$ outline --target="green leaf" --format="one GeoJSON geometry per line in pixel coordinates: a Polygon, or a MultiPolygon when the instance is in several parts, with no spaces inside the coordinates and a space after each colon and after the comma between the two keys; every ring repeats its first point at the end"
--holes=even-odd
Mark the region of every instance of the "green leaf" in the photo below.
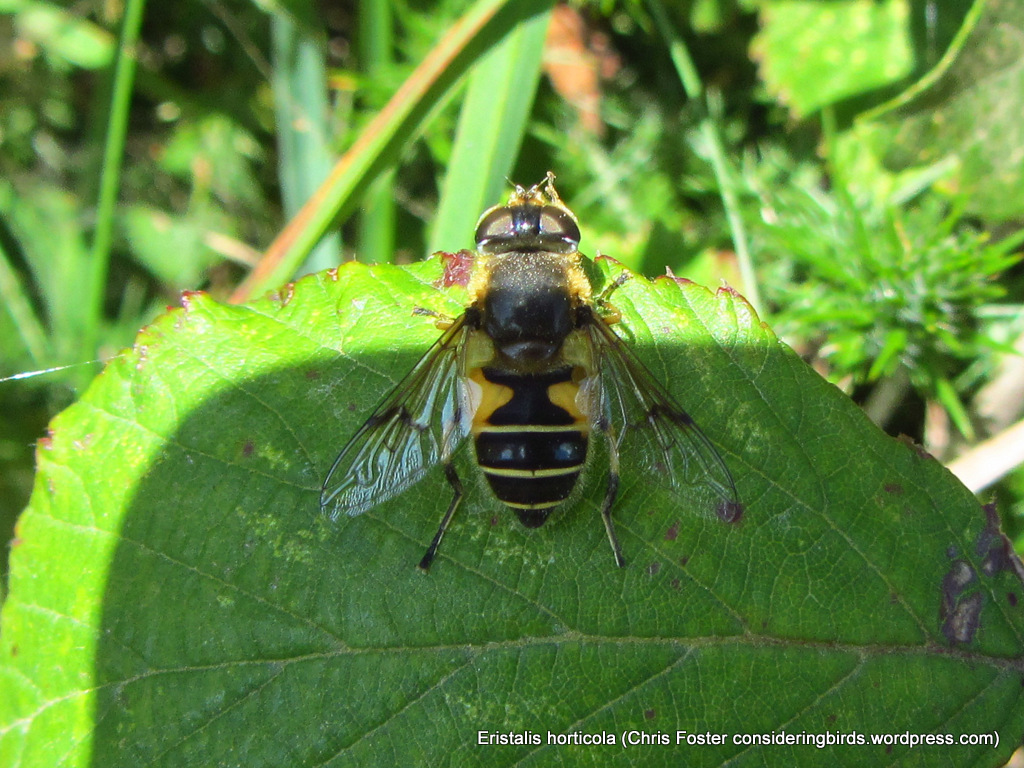
{"type": "Polygon", "coordinates": [[[208,233],[208,220],[214,217],[195,213],[189,216],[176,215],[144,204],[126,205],[121,213],[120,226],[133,245],[133,255],[164,284],[178,290],[201,283],[205,276],[205,271],[219,260],[221,256],[205,245],[204,238],[208,233]]]}
{"type": "Polygon", "coordinates": [[[52,56],[65,61],[70,65],[87,69],[101,69],[109,65],[114,55],[113,39],[106,30],[53,3],[43,2],[7,2],[0,5],[0,13],[16,12],[16,25],[20,34],[36,42],[52,56]]]}
{"type": "Polygon", "coordinates": [[[818,0],[763,0],[760,13],[762,28],[753,41],[752,54],[761,64],[761,75],[768,90],[800,118],[838,101],[895,83],[910,74],[913,67],[913,56],[908,31],[908,7],[905,0],[851,0],[823,3],[818,0]]]}
{"type": "MultiPolygon", "coordinates": [[[[79,217],[83,215],[78,200],[65,190],[49,185],[38,185],[31,196],[20,195],[9,183],[0,183],[0,214],[4,215],[12,238],[23,253],[31,272],[26,278],[38,292],[39,320],[44,323],[51,335],[46,363],[81,360],[83,355],[83,327],[89,324],[88,309],[81,300],[82,287],[89,279],[89,253],[82,236],[79,217]]],[[[32,329],[30,320],[22,330],[37,336],[36,343],[42,343],[37,334],[43,330],[39,325],[32,329]]],[[[18,311],[16,302],[8,304],[8,311],[18,311]]]]}
{"type": "Polygon", "coordinates": [[[964,23],[963,28],[935,69],[907,92],[866,117],[892,126],[885,162],[894,168],[929,165],[952,157],[959,166],[948,186],[967,201],[967,212],[995,221],[1020,218],[1024,209],[1024,155],[1018,150],[1024,140],[1024,129],[1019,118],[1024,90],[1024,43],[1019,32],[1024,24],[1024,5],[1014,0],[976,0],[964,23]]]}
{"type": "Polygon", "coordinates": [[[6,350],[5,359],[0,366],[0,373],[15,373],[7,366],[18,366],[29,361],[35,364],[47,358],[49,351],[49,345],[44,324],[33,306],[31,295],[26,288],[25,283],[0,241],[0,321],[0,337],[6,350]]]}
{"type": "MultiPolygon", "coordinates": [[[[526,530],[473,481],[428,576],[415,568],[451,496],[439,469],[394,501],[333,525],[318,510],[319,487],[339,448],[439,333],[414,307],[458,313],[465,294],[435,289],[443,267],[433,260],[406,268],[352,264],[301,280],[280,297],[229,307],[196,293],[141,332],[133,349],[111,364],[80,402],[59,416],[39,448],[35,494],[19,525],[0,643],[0,763],[23,766],[596,764],[690,765],[911,764],[997,765],[1006,760],[1024,728],[1024,590],[994,519],[948,471],[915,447],[883,436],[844,395],[809,370],[729,289],[713,293],[687,281],[632,279],[615,294],[620,333],[695,417],[731,467],[747,512],[729,525],[660,490],[632,456],[624,456],[622,494],[614,512],[628,567],[615,569],[598,512],[605,477],[599,449],[579,500],[538,529],[526,530]],[[1000,746],[735,744],[733,736],[779,734],[989,734],[1000,746]],[[727,734],[722,745],[621,747],[618,743],[631,730],[674,740],[678,732],[727,734]],[[541,745],[478,745],[478,732],[528,732],[540,735],[541,745]],[[548,745],[548,733],[612,734],[617,745],[548,745]]],[[[468,456],[460,455],[459,472],[474,478],[468,456]]]]}

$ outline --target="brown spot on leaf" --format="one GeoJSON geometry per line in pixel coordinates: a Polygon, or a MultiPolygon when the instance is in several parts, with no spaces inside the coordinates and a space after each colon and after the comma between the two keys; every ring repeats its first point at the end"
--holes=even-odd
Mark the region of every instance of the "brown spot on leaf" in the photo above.
{"type": "Polygon", "coordinates": [[[647,568],[648,575],[653,576],[659,572],[661,568],[661,562],[652,562],[647,568]]]}
{"type": "Polygon", "coordinates": [[[943,625],[943,632],[949,641],[964,644],[970,643],[974,638],[980,623],[980,613],[983,602],[983,597],[981,593],[975,592],[959,600],[943,625]]]}
{"type": "Polygon", "coordinates": [[[656,715],[656,710],[652,708],[653,709],[648,709],[644,711],[644,718],[647,720],[651,720],[655,719],[656,715]]]}
{"type": "Polygon", "coordinates": [[[977,578],[974,570],[965,560],[955,560],[943,581],[943,587],[944,593],[949,594],[957,593],[961,592],[977,578]]]}
{"type": "Polygon", "coordinates": [[[1011,607],[1016,607],[1018,603],[1018,598],[1015,592],[1007,592],[1007,600],[1011,607]]]}
{"type": "Polygon", "coordinates": [[[676,540],[679,532],[680,527],[680,523],[677,519],[670,527],[667,531],[664,537],[666,541],[672,541],[676,540]]]}
{"type": "Polygon", "coordinates": [[[887,483],[883,486],[885,492],[889,494],[896,495],[902,495],[904,491],[903,485],[897,482],[887,483]]]}
{"type": "Polygon", "coordinates": [[[308,380],[316,380],[320,378],[321,374],[320,370],[314,369],[310,369],[305,372],[305,378],[308,380]]]}
{"type": "Polygon", "coordinates": [[[977,591],[967,592],[968,588],[977,581],[977,574],[966,561],[958,559],[953,562],[942,583],[942,602],[940,608],[941,631],[950,644],[967,644],[973,640],[979,626],[983,597],[982,593],[977,591]]]}
{"type": "Polygon", "coordinates": [[[270,298],[278,302],[282,306],[289,304],[294,295],[294,282],[289,282],[276,291],[270,294],[270,298]]]}
{"type": "Polygon", "coordinates": [[[741,503],[732,501],[723,501],[718,504],[716,512],[720,520],[727,523],[735,523],[740,520],[745,510],[741,503]]]}
{"type": "Polygon", "coordinates": [[[249,458],[253,455],[254,451],[254,444],[252,440],[246,440],[243,446],[242,450],[242,454],[244,458],[249,458]]]}
{"type": "Polygon", "coordinates": [[[671,587],[677,591],[681,591],[681,581],[677,578],[673,578],[670,583],[671,587]]]}
{"type": "Polygon", "coordinates": [[[935,457],[933,456],[920,445],[915,442],[912,438],[901,433],[897,438],[897,440],[914,451],[919,458],[934,461],[935,457]]]}
{"type": "Polygon", "coordinates": [[[1014,551],[1011,542],[1001,531],[998,511],[994,502],[983,505],[986,516],[986,524],[978,537],[976,544],[976,553],[982,560],[981,569],[984,574],[991,577],[1004,570],[1014,573],[1024,584],[1024,566],[1014,551]]]}

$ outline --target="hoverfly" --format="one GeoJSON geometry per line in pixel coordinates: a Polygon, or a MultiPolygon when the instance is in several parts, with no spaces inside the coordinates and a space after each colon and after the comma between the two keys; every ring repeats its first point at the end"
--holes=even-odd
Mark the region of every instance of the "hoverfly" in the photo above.
{"type": "Polygon", "coordinates": [[[475,237],[477,248],[468,285],[469,303],[458,318],[435,317],[443,333],[341,450],[323,484],[320,504],[333,520],[343,514],[354,516],[402,493],[440,462],[454,495],[418,568],[428,569],[464,493],[452,456],[465,438],[472,435],[477,463],[497,499],[514,510],[525,527],[539,527],[573,493],[586,462],[591,435],[597,432],[607,443],[609,466],[601,514],[617,566],[625,564],[611,515],[619,486],[619,457],[625,447],[650,464],[651,473],[673,489],[699,495],[722,520],[733,521],[743,512],[731,474],[713,444],[610,327],[619,317],[606,298],[630,276],[624,272],[595,298],[578,249],[580,234],[575,215],[560,201],[550,172],[545,180],[527,190],[517,185],[507,204],[487,209],[478,222],[475,237]]]}

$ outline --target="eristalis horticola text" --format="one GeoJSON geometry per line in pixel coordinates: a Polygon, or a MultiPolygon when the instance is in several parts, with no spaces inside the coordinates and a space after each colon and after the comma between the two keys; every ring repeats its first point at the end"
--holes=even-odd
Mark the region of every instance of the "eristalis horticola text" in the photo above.
{"type": "Polygon", "coordinates": [[[544,181],[528,189],[516,187],[507,204],[488,209],[478,221],[466,310],[456,319],[434,315],[442,335],[362,425],[338,455],[322,487],[320,506],[332,517],[358,515],[408,489],[440,463],[454,495],[418,567],[427,570],[465,492],[452,458],[460,443],[472,435],[476,461],[496,499],[513,509],[525,527],[542,526],[553,509],[570,498],[584,469],[594,433],[606,442],[609,464],[601,514],[617,566],[625,564],[611,515],[619,487],[620,454],[626,449],[668,487],[698,500],[724,520],[733,521],[743,513],[732,477],[718,450],[610,327],[620,318],[606,298],[630,276],[625,271],[595,298],[579,249],[580,233],[575,215],[559,199],[550,172],[544,181]]]}

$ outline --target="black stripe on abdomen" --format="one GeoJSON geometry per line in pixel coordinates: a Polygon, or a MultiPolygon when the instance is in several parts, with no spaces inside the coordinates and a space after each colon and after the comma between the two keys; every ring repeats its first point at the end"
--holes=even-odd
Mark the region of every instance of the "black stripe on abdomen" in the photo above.
{"type": "Polygon", "coordinates": [[[553,430],[524,427],[514,430],[490,430],[486,425],[476,438],[477,461],[482,468],[534,471],[548,469],[580,467],[585,462],[587,451],[587,439],[580,431],[568,429],[553,430]]]}
{"type": "Polygon", "coordinates": [[[477,459],[496,497],[503,502],[515,507],[538,508],[553,506],[565,500],[572,492],[586,459],[588,439],[582,432],[569,430],[554,432],[525,430],[513,432],[481,432],[476,436],[477,459]]]}
{"type": "Polygon", "coordinates": [[[549,387],[571,381],[572,368],[566,367],[541,374],[519,374],[487,368],[482,371],[487,382],[508,388],[512,393],[511,399],[488,416],[475,430],[477,461],[497,498],[516,509],[525,525],[533,527],[541,524],[547,516],[547,509],[565,501],[571,494],[586,460],[589,439],[587,434],[578,427],[576,417],[549,398],[549,387]]]}

